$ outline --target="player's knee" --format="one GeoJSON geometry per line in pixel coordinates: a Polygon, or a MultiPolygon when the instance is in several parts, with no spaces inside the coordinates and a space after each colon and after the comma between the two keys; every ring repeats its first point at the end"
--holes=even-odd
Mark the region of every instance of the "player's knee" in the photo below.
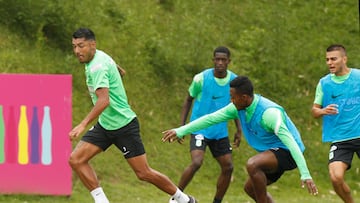
{"type": "Polygon", "coordinates": [[[196,159],[192,161],[191,168],[195,171],[197,171],[202,165],[203,161],[199,159],[196,159]]]}
{"type": "Polygon", "coordinates": [[[331,182],[334,184],[340,184],[344,181],[344,177],[341,175],[336,173],[332,173],[330,172],[329,174],[331,182]]]}
{"type": "Polygon", "coordinates": [[[252,187],[251,187],[247,184],[245,184],[243,188],[246,193],[250,196],[252,196],[252,189],[253,191],[252,187]]]}
{"type": "Polygon", "coordinates": [[[231,175],[233,171],[233,167],[232,163],[230,163],[228,164],[224,165],[226,166],[222,166],[222,171],[223,173],[231,175]]]}
{"type": "Polygon", "coordinates": [[[250,174],[258,170],[257,162],[253,159],[251,158],[249,158],[246,164],[246,168],[248,173],[250,174]]]}
{"type": "Polygon", "coordinates": [[[75,154],[71,154],[68,160],[68,163],[71,167],[72,168],[74,169],[82,165],[83,164],[87,162],[83,160],[85,159],[78,158],[80,157],[73,155],[75,154]]]}
{"type": "Polygon", "coordinates": [[[151,178],[153,174],[151,170],[149,169],[147,170],[137,171],[136,174],[137,178],[142,181],[146,181],[148,182],[153,178],[151,178]]]}
{"type": "Polygon", "coordinates": [[[76,168],[76,166],[80,165],[80,162],[72,156],[70,156],[69,160],[68,158],[68,163],[71,167],[72,168],[76,168]]]}

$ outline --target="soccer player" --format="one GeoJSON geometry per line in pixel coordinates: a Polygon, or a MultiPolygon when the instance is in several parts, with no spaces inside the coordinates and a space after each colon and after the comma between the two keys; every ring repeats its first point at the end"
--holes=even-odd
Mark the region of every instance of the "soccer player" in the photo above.
{"type": "MultiPolygon", "coordinates": [[[[211,113],[225,106],[230,103],[230,81],[237,76],[227,68],[231,61],[230,56],[230,50],[226,47],[220,46],[215,49],[213,53],[213,59],[214,67],[206,69],[195,75],[189,88],[187,96],[184,102],[181,114],[181,124],[184,125],[194,100],[190,121],[194,120],[206,114],[211,113]]],[[[184,171],[177,186],[183,191],[190,182],[195,174],[202,165],[207,145],[213,156],[217,161],[221,167],[221,171],[217,181],[216,193],[214,197],[213,203],[221,203],[224,196],[230,183],[233,168],[232,159],[232,148],[229,139],[228,134],[227,121],[204,129],[191,133],[190,144],[191,163],[184,171]]],[[[238,148],[241,138],[241,128],[238,119],[235,119],[235,125],[237,128],[234,138],[234,146],[238,148]]]]}
{"type": "Polygon", "coordinates": [[[350,169],[354,153],[360,158],[360,70],[347,67],[347,54],[344,46],[336,44],[328,47],[326,51],[326,63],[329,69],[329,74],[321,78],[316,88],[315,100],[312,109],[312,115],[316,118],[323,117],[322,142],[331,142],[329,153],[329,160],[328,169],[331,182],[335,191],[342,200],[346,203],[354,203],[351,193],[350,188],[344,180],[345,172],[350,169]]]}
{"type": "Polygon", "coordinates": [[[233,119],[239,118],[243,134],[249,145],[260,153],[248,159],[246,167],[249,176],[245,184],[244,189],[247,194],[258,203],[274,202],[272,197],[267,191],[266,186],[276,182],[282,175],[285,171],[295,169],[297,166],[301,175],[300,179],[303,186],[306,185],[310,194],[317,194],[318,190],[313,181],[307,166],[303,153],[305,148],[297,129],[282,107],[266,98],[253,93],[253,87],[251,81],[245,76],[239,76],[230,82],[230,93],[232,103],[213,113],[204,116],[185,125],[178,128],[164,131],[162,140],[172,142],[190,133],[210,126],[215,124],[233,119]]]}
{"type": "Polygon", "coordinates": [[[96,48],[95,34],[89,28],[80,28],[72,34],[72,42],[73,50],[80,63],[85,64],[86,83],[94,106],[83,120],[69,132],[70,139],[73,140],[82,134],[90,123],[98,118],[98,122],[84,134],[71,154],[69,164],[79,177],[84,185],[90,192],[96,203],[109,203],[109,201],[100,185],[95,172],[89,163],[92,158],[109,147],[114,144],[123,154],[128,163],[140,180],[148,182],[154,185],[163,191],[169,194],[179,203],[195,203],[196,201],[193,197],[185,194],[175,186],[168,177],[151,168],[148,164],[143,144],[140,136],[139,125],[136,115],[129,105],[127,100],[127,96],[121,78],[121,67],[119,69],[111,57],[102,51],[96,48]]]}

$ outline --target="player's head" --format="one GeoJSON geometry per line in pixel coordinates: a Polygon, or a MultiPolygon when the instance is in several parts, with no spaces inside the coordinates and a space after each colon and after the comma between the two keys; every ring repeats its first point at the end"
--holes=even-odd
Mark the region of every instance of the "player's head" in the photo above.
{"type": "Polygon", "coordinates": [[[80,28],[74,32],[72,36],[74,38],[72,39],[84,38],[86,40],[95,40],[95,35],[93,31],[88,28],[80,28]]]}
{"type": "Polygon", "coordinates": [[[73,50],[80,63],[86,63],[90,62],[93,58],[95,54],[96,50],[96,46],[95,35],[93,31],[87,28],[80,28],[74,32],[72,36],[72,42],[73,50]]]}
{"type": "Polygon", "coordinates": [[[332,44],[334,45],[330,45],[326,50],[328,52],[337,51],[342,52],[340,53],[344,56],[347,56],[345,47],[343,45],[339,44],[332,44]]]}
{"type": "Polygon", "coordinates": [[[234,104],[238,110],[240,110],[244,109],[250,105],[253,99],[254,94],[253,90],[253,86],[252,83],[248,77],[244,76],[238,76],[230,82],[230,90],[231,100],[234,104]]]}
{"type": "Polygon", "coordinates": [[[216,48],[213,53],[213,57],[214,67],[216,72],[222,73],[226,72],[228,64],[231,62],[230,55],[231,55],[229,49],[223,46],[220,46],[216,48]]]}
{"type": "Polygon", "coordinates": [[[226,54],[229,59],[231,55],[229,48],[228,50],[228,48],[223,46],[220,46],[218,47],[214,50],[213,55],[215,58],[216,53],[221,53],[226,54]]]}
{"type": "Polygon", "coordinates": [[[347,61],[347,57],[346,50],[344,46],[339,44],[332,44],[334,45],[330,45],[326,50],[326,63],[328,66],[330,73],[332,73],[336,75],[343,75],[347,73],[347,64],[346,66],[347,61]]]}

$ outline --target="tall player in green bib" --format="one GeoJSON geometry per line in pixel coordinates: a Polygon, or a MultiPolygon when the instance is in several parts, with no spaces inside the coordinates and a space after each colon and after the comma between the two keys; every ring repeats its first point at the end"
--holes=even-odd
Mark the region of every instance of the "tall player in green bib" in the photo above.
{"type": "Polygon", "coordinates": [[[240,121],[243,134],[249,145],[260,153],[248,159],[246,166],[249,177],[245,184],[244,189],[247,194],[258,203],[270,203],[274,202],[273,197],[266,191],[266,186],[276,182],[282,175],[285,171],[295,169],[297,166],[301,175],[300,179],[303,186],[307,185],[308,191],[312,194],[317,194],[318,192],[307,167],[303,152],[305,148],[303,144],[299,133],[295,126],[282,107],[275,103],[257,94],[253,94],[253,87],[251,82],[246,76],[239,76],[230,82],[230,87],[231,103],[215,112],[201,117],[181,127],[169,130],[163,131],[163,141],[174,141],[192,132],[226,121],[238,118],[240,121]]]}
{"type": "Polygon", "coordinates": [[[185,194],[175,186],[168,177],[151,168],[148,164],[144,147],[140,135],[139,124],[135,113],[130,107],[128,103],[126,94],[119,71],[121,71],[111,57],[102,51],[97,49],[94,32],[87,28],[81,28],[73,33],[72,44],[74,52],[80,63],[85,64],[86,83],[94,106],[84,119],[70,131],[69,136],[72,141],[82,134],[90,123],[98,118],[98,122],[84,134],[70,156],[69,163],[72,168],[77,174],[84,185],[90,192],[94,199],[95,203],[109,203],[108,199],[99,183],[94,169],[90,166],[89,162],[93,157],[102,152],[112,145],[115,145],[118,149],[122,151],[124,157],[139,179],[150,183],[172,196],[179,203],[195,203],[196,201],[193,197],[185,194]]]}

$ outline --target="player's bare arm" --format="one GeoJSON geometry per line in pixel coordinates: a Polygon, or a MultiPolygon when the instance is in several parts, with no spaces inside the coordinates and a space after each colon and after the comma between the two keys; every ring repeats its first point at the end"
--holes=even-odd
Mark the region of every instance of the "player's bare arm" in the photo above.
{"type": "Polygon", "coordinates": [[[336,114],[338,113],[338,109],[336,104],[330,104],[327,106],[323,108],[322,107],[321,105],[317,104],[313,104],[312,111],[311,111],[314,118],[318,118],[323,116],[324,115],[336,114]]]}
{"type": "Polygon", "coordinates": [[[87,116],[82,120],[80,124],[79,124],[70,131],[69,136],[70,140],[74,140],[75,139],[86,129],[87,125],[97,118],[104,110],[110,103],[109,98],[109,89],[107,88],[100,88],[95,91],[98,98],[97,102],[87,116]]]}

